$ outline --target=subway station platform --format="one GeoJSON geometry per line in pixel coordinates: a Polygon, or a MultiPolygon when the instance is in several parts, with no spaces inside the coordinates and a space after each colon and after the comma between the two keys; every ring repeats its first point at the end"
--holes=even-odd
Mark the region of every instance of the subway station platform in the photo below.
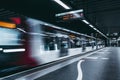
{"type": "Polygon", "coordinates": [[[92,55],[82,58],[78,61],[75,62],[60,69],[46,75],[42,77],[35,79],[38,80],[120,80],[120,69],[119,71],[120,64],[119,59],[120,57],[119,48],[106,48],[95,52],[94,51],[92,55]]]}
{"type": "Polygon", "coordinates": [[[79,56],[64,60],[62,60],[56,63],[50,63],[53,65],[46,64],[50,66],[43,65],[45,66],[40,69],[39,68],[39,67],[34,68],[23,72],[26,72],[24,73],[19,73],[17,74],[21,74],[16,76],[12,75],[5,78],[1,80],[14,80],[12,79],[18,80],[120,80],[120,62],[120,47],[106,47],[92,52],[87,53],[84,55],[79,56]],[[20,77],[18,77],[21,75],[24,75],[20,77]],[[14,78],[16,77],[16,79],[14,78]]]}
{"type": "Polygon", "coordinates": [[[120,21],[120,0],[18,0],[2,0],[0,7],[0,80],[120,80],[120,21]]]}

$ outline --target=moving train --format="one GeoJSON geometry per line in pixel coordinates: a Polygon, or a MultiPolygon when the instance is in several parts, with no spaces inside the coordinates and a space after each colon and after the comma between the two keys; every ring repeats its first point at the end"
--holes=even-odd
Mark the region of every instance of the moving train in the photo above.
{"type": "Polygon", "coordinates": [[[4,23],[0,23],[0,77],[6,76],[23,70],[29,69],[33,67],[37,66],[57,60],[63,57],[65,57],[72,56],[77,54],[81,54],[86,51],[94,50],[99,48],[104,47],[104,41],[100,39],[73,31],[44,22],[39,20],[34,19],[27,17],[26,16],[24,20],[22,20],[19,18],[12,18],[12,24],[3,22],[4,23]]]}

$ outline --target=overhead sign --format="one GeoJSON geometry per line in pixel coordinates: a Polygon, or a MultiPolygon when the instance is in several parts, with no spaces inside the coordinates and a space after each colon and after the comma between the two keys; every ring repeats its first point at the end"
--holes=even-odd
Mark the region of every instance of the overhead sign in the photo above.
{"type": "Polygon", "coordinates": [[[55,15],[58,19],[59,20],[63,20],[63,21],[75,19],[80,19],[84,17],[83,14],[83,9],[81,9],[79,10],[71,11],[57,14],[55,15]]]}
{"type": "Polygon", "coordinates": [[[0,21],[0,27],[9,28],[16,28],[16,24],[11,23],[7,22],[0,21]]]}

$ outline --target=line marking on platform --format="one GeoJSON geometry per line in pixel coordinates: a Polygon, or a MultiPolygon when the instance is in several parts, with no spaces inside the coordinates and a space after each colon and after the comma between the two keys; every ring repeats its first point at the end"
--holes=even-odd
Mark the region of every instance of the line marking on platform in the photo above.
{"type": "Polygon", "coordinates": [[[77,65],[78,72],[78,76],[76,80],[82,80],[83,76],[82,68],[81,67],[81,63],[86,60],[80,60],[77,65]]]}

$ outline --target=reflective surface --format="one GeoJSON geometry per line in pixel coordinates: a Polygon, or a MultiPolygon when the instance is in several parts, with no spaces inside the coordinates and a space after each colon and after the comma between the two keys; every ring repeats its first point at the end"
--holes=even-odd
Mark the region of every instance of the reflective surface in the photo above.
{"type": "Polygon", "coordinates": [[[48,74],[44,76],[37,79],[36,80],[120,80],[120,74],[119,76],[120,72],[120,48],[118,47],[112,47],[110,48],[106,48],[100,51],[96,52],[96,53],[81,60],[77,62],[75,62],[65,67],[48,74]],[[78,66],[79,64],[79,68],[78,66]],[[78,78],[79,76],[79,79],[78,78]]]}

